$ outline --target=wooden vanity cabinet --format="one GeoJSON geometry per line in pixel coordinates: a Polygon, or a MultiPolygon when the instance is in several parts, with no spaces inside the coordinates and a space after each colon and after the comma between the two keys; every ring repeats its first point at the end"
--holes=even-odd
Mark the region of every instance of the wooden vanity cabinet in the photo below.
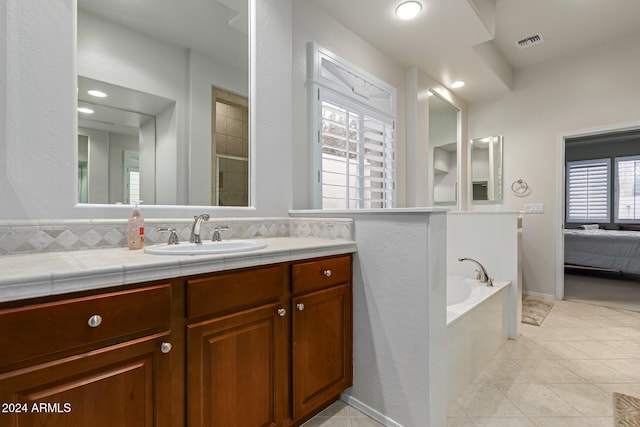
{"type": "Polygon", "coordinates": [[[0,406],[0,426],[95,427],[173,427],[186,425],[190,427],[297,427],[336,399],[351,383],[352,367],[351,254],[303,261],[291,262],[172,279],[165,281],[72,296],[50,297],[0,305],[0,406]]]}
{"type": "Polygon", "coordinates": [[[245,426],[266,427],[283,425],[286,408],[283,404],[287,398],[289,325],[288,294],[288,264],[279,264],[274,266],[216,274],[208,277],[187,281],[187,314],[189,318],[207,318],[189,323],[187,329],[187,413],[189,426],[212,427],[245,426]]]}
{"type": "Polygon", "coordinates": [[[304,420],[334,400],[347,388],[352,385],[352,321],[351,256],[341,256],[292,265],[292,286],[293,292],[292,307],[292,408],[294,421],[304,420]]]}
{"type": "Polygon", "coordinates": [[[347,255],[297,263],[286,263],[246,270],[220,273],[187,281],[187,317],[191,319],[187,326],[187,389],[188,423],[189,427],[244,426],[275,427],[299,425],[334,400],[352,383],[352,368],[351,255],[347,255]]]}
{"type": "Polygon", "coordinates": [[[169,325],[171,310],[171,285],[159,285],[10,309],[0,310],[0,405],[0,425],[9,427],[38,426],[56,427],[90,426],[170,426],[170,356],[167,345],[170,341],[169,325]]]}

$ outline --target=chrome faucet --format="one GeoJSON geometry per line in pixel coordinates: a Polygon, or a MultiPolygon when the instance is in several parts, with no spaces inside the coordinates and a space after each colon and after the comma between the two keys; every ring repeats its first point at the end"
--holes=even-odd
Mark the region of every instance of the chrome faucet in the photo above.
{"type": "Polygon", "coordinates": [[[214,242],[218,242],[222,241],[221,235],[220,231],[224,231],[229,230],[229,227],[227,226],[217,226],[214,228],[214,232],[212,237],[212,241],[214,242]]]}
{"type": "Polygon", "coordinates": [[[194,217],[194,221],[191,232],[190,241],[192,243],[201,244],[202,242],[200,234],[201,224],[204,221],[208,221],[210,217],[208,214],[202,214],[194,217]]]}
{"type": "Polygon", "coordinates": [[[457,260],[461,262],[465,261],[469,261],[474,263],[479,267],[476,271],[477,275],[476,274],[476,279],[482,283],[486,283],[486,286],[493,287],[493,279],[487,274],[486,270],[483,265],[479,262],[473,259],[469,258],[460,258],[457,260]]]}

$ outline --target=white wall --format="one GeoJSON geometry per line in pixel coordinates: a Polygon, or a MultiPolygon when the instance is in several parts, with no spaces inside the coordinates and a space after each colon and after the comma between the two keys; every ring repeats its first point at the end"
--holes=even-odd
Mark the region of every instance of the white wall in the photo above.
{"type": "Polygon", "coordinates": [[[310,187],[313,174],[310,164],[311,138],[309,130],[312,124],[308,113],[307,62],[306,44],[312,41],[334,53],[350,63],[362,69],[396,88],[397,92],[398,119],[396,125],[396,131],[398,175],[398,192],[397,197],[400,206],[404,206],[405,176],[404,172],[405,82],[404,69],[331,17],[308,2],[294,0],[293,35],[292,55],[293,59],[293,157],[293,206],[297,209],[311,208],[312,204],[310,187]]]}
{"type": "MultiPolygon", "coordinates": [[[[130,213],[130,207],[105,206],[76,206],[77,183],[76,53],[76,2],[72,0],[45,1],[41,0],[7,0],[0,3],[4,23],[0,28],[0,80],[0,187],[0,219],[113,218],[126,218],[130,213]]],[[[255,5],[252,18],[259,36],[252,35],[254,50],[251,66],[252,80],[251,95],[256,98],[252,106],[252,142],[255,146],[252,181],[256,208],[234,209],[216,209],[209,207],[145,207],[145,215],[149,217],[178,217],[191,216],[197,213],[223,211],[225,216],[283,216],[291,206],[291,0],[252,1],[255,5]],[[277,99],[278,109],[272,106],[277,99]]],[[[173,76],[173,65],[161,61],[151,74],[146,76],[148,85],[173,76]]],[[[178,132],[184,125],[184,102],[178,106],[178,132]]],[[[188,150],[182,149],[176,153],[176,163],[185,163],[188,157],[188,150]]],[[[187,193],[186,176],[178,179],[177,194],[187,193]]],[[[104,63],[103,70],[109,69],[114,64],[104,63]]],[[[150,55],[161,55],[161,51],[151,51],[150,55]]],[[[186,79],[181,83],[186,91],[186,79]]]]}
{"type": "Polygon", "coordinates": [[[469,112],[469,137],[475,138],[499,134],[504,135],[504,201],[502,208],[512,210],[522,210],[525,203],[544,203],[544,215],[525,215],[523,231],[523,278],[525,291],[552,296],[555,292],[555,262],[563,253],[556,253],[555,241],[562,228],[558,221],[562,214],[561,200],[556,194],[564,186],[562,174],[556,174],[556,163],[560,161],[559,135],[601,126],[609,126],[639,120],[640,81],[637,76],[640,69],[640,38],[606,44],[562,59],[554,60],[515,72],[513,93],[494,102],[485,102],[471,105],[469,112]],[[520,177],[530,185],[531,193],[526,198],[514,197],[509,188],[511,183],[520,177]]]}
{"type": "Polygon", "coordinates": [[[497,281],[511,281],[511,286],[509,292],[509,313],[508,336],[512,339],[517,338],[521,317],[521,296],[522,292],[519,275],[518,222],[518,214],[514,212],[448,212],[447,217],[447,273],[471,278],[475,277],[476,266],[469,261],[459,262],[458,258],[473,258],[482,264],[489,275],[497,281]]]}
{"type": "Polygon", "coordinates": [[[432,212],[428,210],[394,209],[386,210],[292,212],[293,216],[321,216],[354,218],[355,222],[355,237],[357,248],[354,261],[353,294],[354,326],[353,331],[354,383],[352,388],[343,393],[343,399],[389,426],[427,426],[438,427],[446,425],[446,286],[446,239],[447,216],[444,211],[432,212]]]}

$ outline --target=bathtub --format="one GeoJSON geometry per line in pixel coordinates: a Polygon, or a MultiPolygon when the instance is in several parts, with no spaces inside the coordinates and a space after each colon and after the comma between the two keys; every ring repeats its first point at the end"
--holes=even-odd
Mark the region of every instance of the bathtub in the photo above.
{"type": "Polygon", "coordinates": [[[493,287],[488,287],[476,280],[451,274],[447,279],[447,385],[447,400],[450,406],[463,391],[475,378],[497,352],[507,339],[508,323],[508,297],[511,281],[494,281],[493,287]]]}

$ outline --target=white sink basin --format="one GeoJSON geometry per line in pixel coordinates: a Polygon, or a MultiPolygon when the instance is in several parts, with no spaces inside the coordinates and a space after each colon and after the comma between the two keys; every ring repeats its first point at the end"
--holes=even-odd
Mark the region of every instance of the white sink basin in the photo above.
{"type": "Polygon", "coordinates": [[[266,247],[266,243],[254,240],[228,240],[219,242],[208,241],[200,244],[185,242],[181,242],[175,245],[161,244],[151,246],[143,248],[145,253],[163,255],[199,255],[233,253],[244,252],[256,250],[266,247]]]}

